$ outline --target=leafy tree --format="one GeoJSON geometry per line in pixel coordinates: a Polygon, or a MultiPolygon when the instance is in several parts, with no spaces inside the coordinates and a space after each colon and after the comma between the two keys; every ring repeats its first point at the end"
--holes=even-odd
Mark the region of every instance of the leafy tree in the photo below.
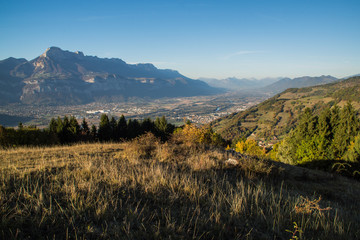
{"type": "Polygon", "coordinates": [[[260,147],[256,141],[252,139],[248,139],[246,140],[237,142],[235,149],[235,151],[245,154],[251,155],[254,156],[264,157],[266,152],[264,148],[260,147]]]}

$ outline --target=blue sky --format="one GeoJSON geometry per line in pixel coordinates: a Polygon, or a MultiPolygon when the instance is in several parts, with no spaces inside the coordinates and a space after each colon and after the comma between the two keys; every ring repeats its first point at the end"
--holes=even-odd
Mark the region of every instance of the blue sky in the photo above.
{"type": "Polygon", "coordinates": [[[78,1],[0,0],[0,59],[11,57],[24,57],[29,60],[38,56],[51,46],[57,46],[65,50],[82,51],[86,55],[95,55],[99,57],[120,58],[129,63],[150,62],[160,68],[176,69],[186,76],[194,78],[203,77],[225,78],[230,77],[253,77],[257,78],[286,76],[291,77],[329,75],[343,77],[360,73],[360,0],[354,0],[239,0],[235,1],[229,0],[214,1],[208,0],[139,0],[126,1],[90,0],[78,1]]]}

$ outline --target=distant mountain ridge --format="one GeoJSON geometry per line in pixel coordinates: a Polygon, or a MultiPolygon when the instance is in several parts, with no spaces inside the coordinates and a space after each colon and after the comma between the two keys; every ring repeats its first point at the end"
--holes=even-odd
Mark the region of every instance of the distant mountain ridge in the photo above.
{"type": "Polygon", "coordinates": [[[328,76],[322,75],[324,76],[314,77],[307,76],[295,78],[294,79],[286,78],[281,79],[278,81],[266,86],[266,90],[270,90],[274,93],[279,93],[289,88],[300,88],[305,87],[316,86],[331,83],[337,81],[338,81],[338,79],[332,76],[328,76]]]}
{"type": "Polygon", "coordinates": [[[203,81],[209,84],[210,86],[232,90],[241,90],[259,88],[263,87],[267,85],[275,82],[281,78],[269,78],[257,79],[241,78],[241,79],[233,77],[229,77],[231,78],[222,79],[208,78],[199,78],[199,80],[203,81]]]}
{"type": "Polygon", "coordinates": [[[242,78],[240,79],[235,77],[223,79],[203,78],[198,79],[207,83],[211,86],[231,90],[239,90],[256,89],[261,90],[265,92],[270,92],[274,94],[281,92],[289,88],[299,88],[303,87],[314,86],[334,82],[338,80],[337,78],[330,76],[311,77],[307,76],[295,78],[272,78],[254,79],[242,78]]]}
{"type": "Polygon", "coordinates": [[[65,51],[57,47],[51,47],[38,57],[32,60],[10,58],[0,61],[0,103],[19,102],[30,104],[76,104],[102,100],[110,101],[130,97],[150,97],[154,98],[163,97],[192,96],[213,94],[219,92],[219,90],[209,86],[205,83],[201,81],[188,78],[173,70],[164,70],[158,69],[153,65],[148,63],[142,64],[128,64],[121,59],[113,58],[100,58],[92,56],[86,56],[80,51],[75,52],[65,51]]]}

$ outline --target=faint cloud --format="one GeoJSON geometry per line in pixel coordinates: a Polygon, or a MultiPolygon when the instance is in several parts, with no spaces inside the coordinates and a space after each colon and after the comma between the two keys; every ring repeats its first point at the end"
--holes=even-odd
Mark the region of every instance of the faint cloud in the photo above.
{"type": "Polygon", "coordinates": [[[264,53],[264,51],[256,51],[242,50],[244,51],[240,51],[230,54],[229,54],[223,57],[224,60],[227,60],[231,58],[236,56],[247,55],[253,54],[264,53]]]}
{"type": "Polygon", "coordinates": [[[86,17],[79,18],[76,20],[83,22],[97,21],[104,20],[109,20],[117,18],[117,16],[90,16],[86,17]]]}

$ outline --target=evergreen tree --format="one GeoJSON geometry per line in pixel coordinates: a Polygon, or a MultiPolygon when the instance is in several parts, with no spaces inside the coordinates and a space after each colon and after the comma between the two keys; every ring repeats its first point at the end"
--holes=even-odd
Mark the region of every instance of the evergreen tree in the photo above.
{"type": "Polygon", "coordinates": [[[318,121],[318,137],[317,139],[318,145],[317,147],[319,160],[327,159],[331,158],[331,154],[329,150],[330,145],[333,137],[332,126],[331,121],[332,117],[332,113],[329,107],[323,110],[320,115],[318,121]]]}
{"type": "Polygon", "coordinates": [[[153,132],[154,134],[154,125],[153,121],[149,118],[147,118],[143,120],[141,124],[141,132],[144,133],[149,132],[153,132]]]}
{"type": "Polygon", "coordinates": [[[334,134],[339,124],[340,120],[340,107],[336,105],[334,105],[331,109],[331,116],[330,123],[332,131],[332,139],[334,136],[334,134]]]}
{"type": "Polygon", "coordinates": [[[75,139],[79,136],[80,132],[80,127],[78,123],[78,122],[74,116],[71,116],[69,122],[69,130],[72,136],[71,136],[73,140],[77,140],[75,139]]]}
{"type": "Polygon", "coordinates": [[[355,136],[359,133],[359,127],[360,123],[355,110],[349,101],[342,109],[340,112],[338,125],[335,130],[334,139],[332,143],[332,146],[334,150],[334,157],[339,159],[343,158],[347,148],[350,144],[350,142],[354,140],[355,136]]]}
{"type": "Polygon", "coordinates": [[[113,141],[118,140],[117,128],[117,124],[116,120],[112,115],[110,122],[109,122],[111,130],[111,138],[113,141]]]}
{"type": "Polygon", "coordinates": [[[53,118],[52,118],[49,124],[49,131],[53,133],[57,133],[57,126],[58,122],[53,118]]]}
{"type": "Polygon", "coordinates": [[[344,159],[351,162],[360,162],[360,135],[357,135],[354,140],[350,145],[348,148],[347,152],[345,154],[344,159]]]}
{"type": "Polygon", "coordinates": [[[109,119],[107,115],[106,114],[102,114],[100,120],[98,131],[98,136],[100,141],[109,141],[111,137],[111,133],[112,133],[109,119]]]}
{"type": "Polygon", "coordinates": [[[175,127],[172,124],[168,124],[167,120],[166,120],[165,116],[163,116],[160,118],[157,117],[154,123],[155,127],[156,135],[162,138],[160,139],[163,141],[167,140],[167,139],[171,132],[172,133],[175,127]]]}
{"type": "Polygon", "coordinates": [[[308,138],[312,138],[309,136],[312,136],[316,130],[317,119],[315,118],[314,117],[310,108],[305,108],[305,109],[301,116],[300,115],[300,120],[298,125],[296,128],[296,132],[295,137],[298,142],[300,142],[308,138]]]}
{"type": "Polygon", "coordinates": [[[92,125],[91,127],[90,134],[91,138],[92,136],[92,140],[96,140],[97,136],[97,129],[95,125],[92,125]]]}
{"type": "Polygon", "coordinates": [[[88,124],[89,123],[87,123],[85,118],[83,118],[81,125],[81,131],[83,135],[88,136],[90,135],[90,130],[88,124]]]}
{"type": "Polygon", "coordinates": [[[123,114],[119,119],[117,123],[117,135],[119,139],[126,139],[127,137],[127,125],[126,120],[123,114]]]}
{"type": "Polygon", "coordinates": [[[129,119],[127,126],[127,137],[130,139],[134,138],[140,135],[140,125],[137,119],[129,119]]]}
{"type": "MultiPolygon", "coordinates": [[[[67,143],[68,137],[68,132],[67,126],[66,126],[64,121],[59,117],[58,116],[56,123],[57,128],[56,129],[56,133],[58,137],[61,144],[67,143]]],[[[65,121],[65,116],[64,119],[65,121]]],[[[67,122],[68,124],[68,121],[67,122]]]]}

